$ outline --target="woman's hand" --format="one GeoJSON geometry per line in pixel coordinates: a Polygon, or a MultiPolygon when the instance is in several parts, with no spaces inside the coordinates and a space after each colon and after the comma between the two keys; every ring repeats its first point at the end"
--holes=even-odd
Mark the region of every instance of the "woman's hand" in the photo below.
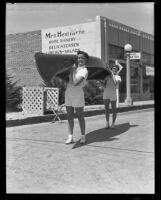
{"type": "Polygon", "coordinates": [[[106,85],[106,80],[99,80],[96,82],[104,88],[106,85]]]}
{"type": "Polygon", "coordinates": [[[118,60],[116,60],[115,63],[115,65],[119,65],[118,60]]]}
{"type": "Polygon", "coordinates": [[[112,75],[114,76],[112,77],[115,85],[118,85],[121,81],[121,80],[120,76],[116,75],[112,75]]]}
{"type": "Polygon", "coordinates": [[[71,67],[71,72],[74,72],[75,71],[77,67],[76,64],[72,64],[74,65],[71,67]]]}

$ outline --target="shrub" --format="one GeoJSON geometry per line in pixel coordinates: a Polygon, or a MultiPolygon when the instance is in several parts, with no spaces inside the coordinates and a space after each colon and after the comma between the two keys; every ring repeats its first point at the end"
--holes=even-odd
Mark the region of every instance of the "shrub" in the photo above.
{"type": "Polygon", "coordinates": [[[52,84],[53,87],[55,87],[59,88],[59,105],[64,104],[65,98],[66,83],[66,81],[65,83],[62,79],[58,78],[54,78],[56,79],[53,79],[52,84]]]}
{"type": "MultiPolygon", "coordinates": [[[[86,84],[84,88],[85,98],[85,104],[88,105],[92,105],[101,104],[103,103],[102,96],[102,90],[97,82],[98,81],[93,80],[89,80],[85,82],[87,83],[86,84]]],[[[42,86],[45,87],[55,87],[59,88],[59,105],[64,104],[65,98],[66,83],[61,79],[60,78],[56,78],[52,80],[50,85],[46,85],[44,82],[42,86]]]]}
{"type": "Polygon", "coordinates": [[[19,106],[22,102],[22,88],[17,86],[16,85],[18,81],[13,81],[13,79],[14,77],[10,75],[6,74],[6,110],[9,111],[16,111],[20,110],[20,106],[19,106]]]}
{"type": "Polygon", "coordinates": [[[102,104],[103,100],[102,102],[102,91],[99,84],[98,85],[97,81],[93,80],[88,80],[86,86],[84,88],[85,95],[85,99],[86,105],[91,105],[102,104]]]}
{"type": "Polygon", "coordinates": [[[41,86],[44,87],[54,87],[59,88],[59,105],[64,104],[65,98],[66,83],[61,79],[57,77],[56,77],[52,79],[50,84],[46,84],[44,81],[41,86]]]}

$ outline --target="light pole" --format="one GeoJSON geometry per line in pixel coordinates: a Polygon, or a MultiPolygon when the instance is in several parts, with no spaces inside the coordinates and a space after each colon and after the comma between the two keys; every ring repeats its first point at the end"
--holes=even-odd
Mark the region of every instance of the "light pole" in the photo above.
{"type": "Polygon", "coordinates": [[[126,58],[126,97],[125,102],[127,106],[131,106],[133,104],[131,96],[131,80],[130,65],[130,53],[132,50],[132,45],[130,44],[126,44],[124,47],[125,54],[126,58]]]}

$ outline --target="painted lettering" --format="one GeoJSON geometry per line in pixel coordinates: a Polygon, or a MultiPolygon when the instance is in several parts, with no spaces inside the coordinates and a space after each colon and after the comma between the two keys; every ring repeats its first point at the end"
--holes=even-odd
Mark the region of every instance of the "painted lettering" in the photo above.
{"type": "Polygon", "coordinates": [[[58,43],[58,39],[56,40],[51,40],[50,39],[49,44],[58,43]]]}
{"type": "Polygon", "coordinates": [[[51,33],[46,33],[45,36],[47,38],[51,38],[52,37],[51,33]]]}

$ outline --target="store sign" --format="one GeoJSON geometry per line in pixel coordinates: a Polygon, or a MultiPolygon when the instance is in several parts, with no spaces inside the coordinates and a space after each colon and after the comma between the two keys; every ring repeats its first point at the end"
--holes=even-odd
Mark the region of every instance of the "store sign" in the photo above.
{"type": "Polygon", "coordinates": [[[154,67],[148,66],[146,66],[146,76],[154,76],[154,67]]]}
{"type": "Polygon", "coordinates": [[[68,26],[53,28],[47,29],[43,29],[41,33],[42,35],[42,51],[43,53],[64,54],[76,54],[77,51],[80,50],[88,52],[89,55],[96,56],[96,44],[95,40],[96,38],[95,34],[96,24],[95,22],[91,22],[89,23],[79,24],[68,26]]]}
{"type": "Polygon", "coordinates": [[[141,53],[130,53],[130,60],[142,59],[141,58],[141,53]]]}

